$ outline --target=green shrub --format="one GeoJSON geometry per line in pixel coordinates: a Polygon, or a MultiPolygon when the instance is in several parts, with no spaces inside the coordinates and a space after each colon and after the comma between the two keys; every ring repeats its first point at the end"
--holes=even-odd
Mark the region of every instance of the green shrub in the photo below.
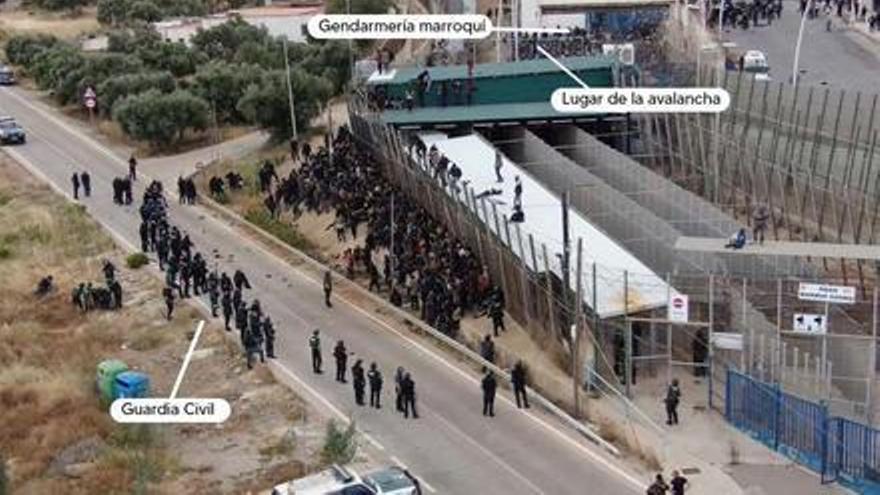
{"type": "Polygon", "coordinates": [[[357,453],[358,446],[356,437],[357,433],[354,420],[350,423],[346,429],[340,429],[335,420],[330,420],[327,426],[327,431],[324,443],[321,452],[321,461],[326,464],[339,464],[343,465],[352,461],[357,453]]]}
{"type": "Polygon", "coordinates": [[[28,67],[35,55],[43,50],[60,43],[58,39],[52,36],[43,34],[37,35],[16,35],[11,37],[6,44],[5,51],[9,62],[13,64],[28,67]]]}
{"type": "Polygon", "coordinates": [[[4,260],[8,259],[12,257],[12,251],[8,246],[4,245],[0,245],[0,260],[4,260]]]}
{"type": "Polygon", "coordinates": [[[265,208],[254,208],[245,213],[245,219],[288,245],[303,251],[308,251],[313,248],[312,244],[296,230],[295,226],[273,218],[265,208]]]}
{"type": "Polygon", "coordinates": [[[126,266],[131,269],[138,269],[148,264],[149,262],[149,257],[144,253],[140,252],[138,253],[134,253],[126,257],[126,266]]]}

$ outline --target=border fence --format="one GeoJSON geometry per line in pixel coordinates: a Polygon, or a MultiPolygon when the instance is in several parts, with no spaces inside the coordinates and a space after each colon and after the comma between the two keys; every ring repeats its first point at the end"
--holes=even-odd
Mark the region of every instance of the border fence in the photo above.
{"type": "Polygon", "coordinates": [[[779,384],[763,382],[728,368],[726,386],[725,417],[732,425],[775,450],[819,473],[823,483],[838,482],[863,494],[880,494],[880,431],[858,422],[830,415],[828,406],[823,402],[814,402],[783,391],[779,384]]]}

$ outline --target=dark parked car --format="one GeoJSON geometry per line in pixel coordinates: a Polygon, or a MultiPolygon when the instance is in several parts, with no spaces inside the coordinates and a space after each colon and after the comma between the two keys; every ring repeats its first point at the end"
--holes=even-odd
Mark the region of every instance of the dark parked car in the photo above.
{"type": "Polygon", "coordinates": [[[12,85],[16,84],[16,81],[13,70],[10,67],[0,64],[0,85],[12,85]]]}
{"type": "Polygon", "coordinates": [[[24,129],[14,121],[16,120],[9,117],[0,117],[0,144],[24,144],[26,141],[26,135],[24,129]]]}

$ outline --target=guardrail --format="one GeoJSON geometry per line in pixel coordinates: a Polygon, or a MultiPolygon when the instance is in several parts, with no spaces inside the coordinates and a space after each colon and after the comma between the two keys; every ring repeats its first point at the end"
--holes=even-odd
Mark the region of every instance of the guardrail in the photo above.
{"type": "MultiPolygon", "coordinates": [[[[492,370],[497,376],[509,384],[512,378],[506,371],[485,360],[477,353],[462,344],[424,323],[403,310],[392,305],[384,299],[353,281],[340,272],[314,258],[302,251],[279,240],[261,228],[247,221],[237,213],[209,198],[202,195],[200,201],[228,219],[246,228],[274,246],[291,254],[314,269],[321,271],[330,271],[336,275],[336,280],[344,281],[344,284],[396,316],[406,319],[425,333],[449,347],[478,366],[492,370]]],[[[607,452],[617,457],[621,456],[620,450],[615,446],[597,434],[595,425],[578,421],[551,401],[530,387],[527,388],[536,403],[570,427],[607,452]]]]}

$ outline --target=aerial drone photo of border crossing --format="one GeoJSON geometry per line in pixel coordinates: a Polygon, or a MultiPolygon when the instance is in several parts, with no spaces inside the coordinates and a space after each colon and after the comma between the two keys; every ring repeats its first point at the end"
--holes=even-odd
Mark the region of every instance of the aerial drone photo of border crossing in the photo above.
{"type": "Polygon", "coordinates": [[[620,0],[598,4],[576,0],[219,2],[6,0],[0,8],[0,493],[460,494],[674,493],[880,493],[876,388],[880,247],[875,238],[880,170],[878,89],[865,80],[880,80],[880,39],[874,31],[875,7],[862,2],[620,0]],[[552,95],[562,88],[574,95],[675,92],[730,100],[721,111],[671,100],[645,112],[558,108],[552,95]],[[431,16],[441,21],[484,19],[494,32],[470,36],[397,34],[321,39],[314,25],[411,22],[431,16]]]}

